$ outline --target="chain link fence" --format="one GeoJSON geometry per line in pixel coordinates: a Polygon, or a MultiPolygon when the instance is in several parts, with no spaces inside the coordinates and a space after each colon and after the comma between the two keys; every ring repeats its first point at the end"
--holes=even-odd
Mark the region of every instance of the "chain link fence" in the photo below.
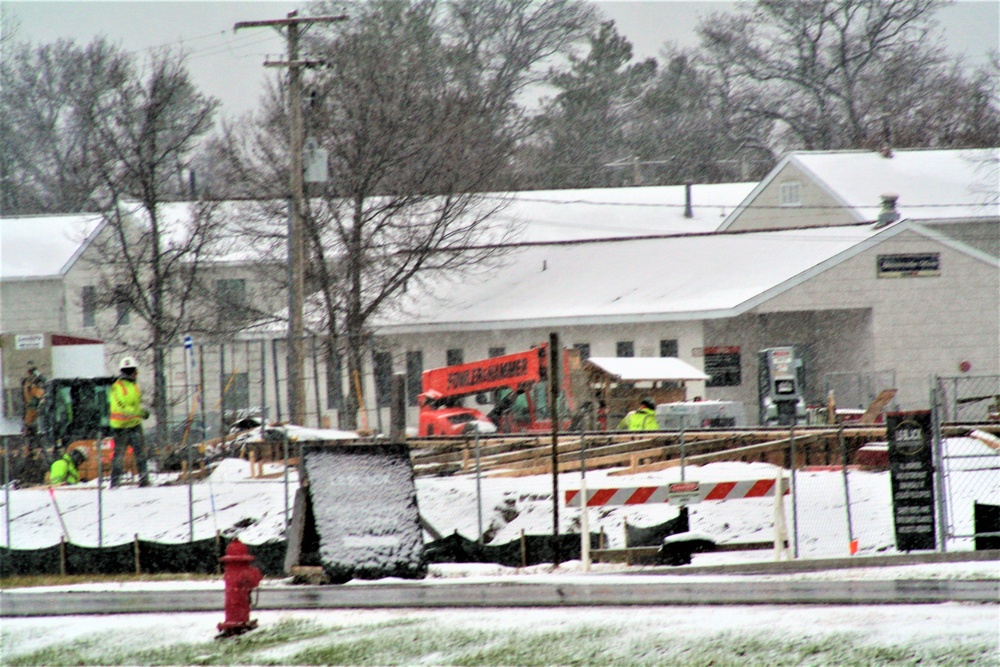
{"type": "Polygon", "coordinates": [[[938,455],[938,527],[945,549],[967,549],[1000,542],[1000,526],[994,525],[996,521],[977,521],[977,516],[991,513],[995,516],[1000,508],[1000,440],[994,427],[1000,422],[1000,375],[936,377],[933,391],[934,441],[938,455]]]}

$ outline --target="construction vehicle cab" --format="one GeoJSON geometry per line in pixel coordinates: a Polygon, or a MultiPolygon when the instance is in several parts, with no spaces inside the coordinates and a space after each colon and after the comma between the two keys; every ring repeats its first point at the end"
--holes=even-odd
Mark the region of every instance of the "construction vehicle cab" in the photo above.
{"type": "MultiPolygon", "coordinates": [[[[548,346],[543,344],[526,351],[463,364],[427,370],[422,375],[422,392],[418,398],[419,410],[418,436],[457,435],[473,432],[485,433],[504,432],[514,433],[551,430],[552,425],[548,394],[548,346]],[[464,400],[477,396],[479,403],[494,405],[487,415],[478,409],[464,406],[464,400]]],[[[571,368],[580,364],[574,350],[565,350],[563,354],[563,371],[561,375],[558,414],[563,417],[566,428],[570,425],[569,415],[578,407],[572,391],[571,368]]]]}

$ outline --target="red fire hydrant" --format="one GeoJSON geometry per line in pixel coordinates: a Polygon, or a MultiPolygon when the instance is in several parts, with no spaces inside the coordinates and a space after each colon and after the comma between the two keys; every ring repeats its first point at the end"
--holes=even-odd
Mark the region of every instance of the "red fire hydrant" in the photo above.
{"type": "Polygon", "coordinates": [[[227,547],[225,556],[219,559],[224,565],[225,599],[224,607],[225,621],[217,625],[221,636],[237,635],[257,627],[257,620],[250,620],[251,593],[262,581],[262,572],[250,564],[255,558],[249,554],[247,547],[237,539],[233,539],[227,547]]]}

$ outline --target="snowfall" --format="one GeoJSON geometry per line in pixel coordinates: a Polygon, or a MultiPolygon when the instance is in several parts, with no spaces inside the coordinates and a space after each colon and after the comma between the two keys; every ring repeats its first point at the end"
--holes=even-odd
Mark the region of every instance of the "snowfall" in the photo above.
{"type": "MultiPolygon", "coordinates": [[[[450,629],[529,632],[545,627],[568,632],[574,628],[627,627],[630,640],[669,628],[673,639],[694,643],[732,633],[742,636],[759,632],[792,638],[845,636],[864,645],[901,644],[908,647],[971,643],[988,649],[972,664],[987,664],[1000,654],[1000,605],[947,605],[654,607],[646,608],[459,610],[262,611],[253,615],[264,628],[297,618],[335,627],[371,628],[403,621],[450,629]]],[[[116,545],[138,539],[170,543],[214,537],[217,531],[252,545],[283,539],[298,483],[295,469],[267,463],[263,477],[252,477],[248,461],[225,458],[206,479],[192,485],[177,482],[177,475],[156,474],[156,487],[107,489],[90,482],[71,488],[6,489],[3,498],[5,517],[0,543],[15,549],[36,549],[57,543],[62,537],[80,546],[116,545]]],[[[858,541],[857,556],[896,555],[888,472],[831,469],[796,471],[793,497],[702,502],[689,507],[691,532],[709,535],[719,542],[759,542],[774,539],[776,521],[783,515],[800,559],[849,557],[851,537],[858,541]]],[[[474,541],[482,528],[493,544],[505,544],[525,534],[544,535],[553,532],[552,476],[480,477],[470,473],[446,477],[418,477],[415,481],[420,514],[440,535],[459,533],[474,541]]],[[[0,627],[0,664],[10,657],[86,638],[97,622],[114,628],[123,646],[138,637],[148,638],[149,645],[212,641],[221,613],[137,614],[112,617],[3,618],[0,627]]],[[[996,450],[971,437],[946,440],[951,457],[946,477],[951,534],[970,535],[972,502],[1000,504],[1000,475],[996,450]]],[[[576,559],[554,568],[548,564],[519,569],[487,564],[431,564],[426,582],[512,580],[531,582],[636,581],[638,567],[596,563],[586,566],[576,559]]],[[[567,489],[664,485],[682,479],[705,482],[768,479],[790,474],[767,463],[719,463],[631,475],[612,470],[560,474],[558,481],[560,496],[567,489]]],[[[1000,565],[996,560],[859,568],[739,577],[766,579],[999,579],[1000,565]]],[[[604,531],[609,548],[624,546],[624,521],[633,526],[653,526],[677,516],[678,507],[663,503],[636,506],[591,508],[587,517],[591,532],[604,531]]],[[[178,581],[108,582],[3,591],[7,595],[30,591],[93,590],[222,589],[222,578],[178,581]]],[[[776,559],[774,550],[696,554],[692,566],[776,559]]],[[[682,574],[682,568],[639,573],[640,578],[725,582],[734,574],[682,574]]],[[[581,511],[559,504],[560,532],[580,532],[581,511]]],[[[970,551],[972,539],[955,538],[948,541],[948,551],[970,551]]],[[[290,579],[272,578],[262,586],[289,586],[290,579]]],[[[392,664],[443,664],[432,659],[392,664]]]]}

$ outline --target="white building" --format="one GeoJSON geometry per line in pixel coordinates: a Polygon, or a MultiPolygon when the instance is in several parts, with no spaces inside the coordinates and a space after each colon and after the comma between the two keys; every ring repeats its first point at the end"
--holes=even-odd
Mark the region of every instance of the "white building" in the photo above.
{"type": "MultiPolygon", "coordinates": [[[[411,289],[397,308],[379,320],[372,366],[361,381],[371,427],[387,422],[387,396],[375,397],[391,372],[407,373],[412,424],[421,370],[526,349],[557,331],[564,345],[586,346],[592,356],[676,356],[710,373],[712,381],[689,387],[689,394],[743,402],[752,419],[757,405],[758,350],[792,344],[803,359],[807,400],[822,403],[828,388],[838,388],[838,404],[854,407],[871,397],[840,392],[838,378],[865,376],[875,391],[895,385],[897,409],[926,408],[932,375],[1000,375],[1000,219],[997,169],[999,151],[896,151],[892,157],[857,151],[789,154],[760,184],[707,185],[518,193],[498,218],[519,225],[522,243],[511,248],[501,265],[422,290],[411,289]],[[895,195],[895,211],[883,210],[883,195],[895,195]]],[[[94,216],[64,216],[63,231],[32,225],[40,239],[13,233],[31,219],[2,219],[0,233],[3,253],[1,331],[47,330],[95,338],[96,325],[88,325],[84,294],[92,276],[80,261],[94,216]],[[8,270],[8,257],[28,261],[44,241],[76,238],[79,244],[56,267],[8,270]]],[[[287,415],[283,328],[204,342],[205,401],[210,411],[227,385],[227,407],[267,406],[269,418],[278,416],[277,393],[287,415]]],[[[338,396],[358,385],[329,377],[323,354],[305,346],[308,424],[337,423],[338,396]]],[[[262,275],[282,270],[269,263],[263,270],[245,248],[220,260],[214,279],[242,281],[248,303],[279,309],[286,296],[279,289],[262,290],[262,275]]],[[[186,374],[181,340],[171,355],[170,389],[178,418],[185,415],[191,380],[186,374]]],[[[93,313],[94,321],[113,320],[116,313],[93,313]]]]}

